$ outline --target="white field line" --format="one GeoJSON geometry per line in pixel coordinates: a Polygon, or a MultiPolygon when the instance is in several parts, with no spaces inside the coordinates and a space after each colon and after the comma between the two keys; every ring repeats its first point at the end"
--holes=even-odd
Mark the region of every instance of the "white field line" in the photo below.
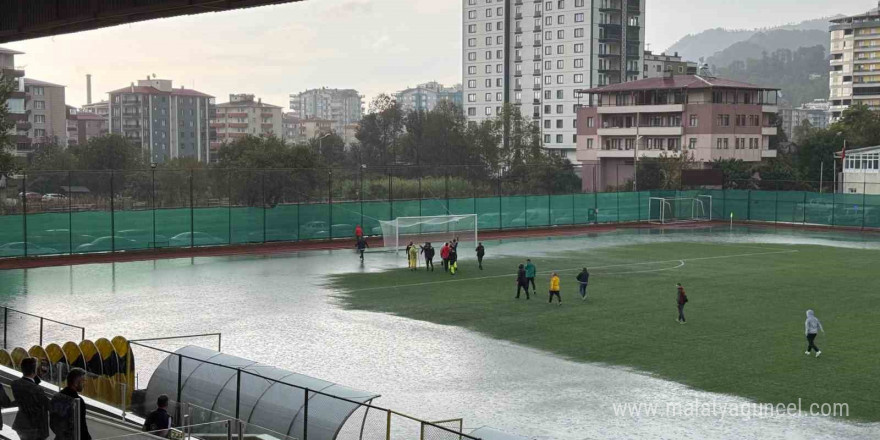
{"type": "MultiPolygon", "coordinates": [[[[782,251],[765,252],[703,257],[643,262],[615,264],[602,266],[592,266],[591,269],[600,269],[668,263],[701,261],[732,258],[797,253],[799,250],[786,250],[782,251]]],[[[417,287],[430,285],[474,281],[479,280],[503,278],[513,277],[513,274],[478,277],[453,279],[420,283],[416,283],[376,287],[357,289],[343,289],[349,292],[354,292],[398,288],[417,287]]],[[[554,272],[559,272],[580,271],[584,266],[579,267],[548,271],[536,272],[539,274],[550,274],[554,272]]],[[[625,274],[630,274],[635,272],[629,272],[625,274]]]]}
{"type": "Polygon", "coordinates": [[[608,276],[623,275],[627,275],[645,273],[652,273],[673,270],[679,269],[685,266],[685,260],[678,260],[679,264],[673,267],[662,268],[658,269],[653,269],[637,271],[613,272],[594,272],[590,274],[608,276]]]}

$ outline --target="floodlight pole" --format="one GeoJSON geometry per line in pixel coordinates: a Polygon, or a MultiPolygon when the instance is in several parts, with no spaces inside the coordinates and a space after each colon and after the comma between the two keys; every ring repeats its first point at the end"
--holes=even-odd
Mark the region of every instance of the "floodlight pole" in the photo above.
{"type": "Polygon", "coordinates": [[[823,192],[822,187],[823,187],[824,169],[824,161],[822,161],[820,165],[820,183],[819,192],[820,194],[823,192]]]}

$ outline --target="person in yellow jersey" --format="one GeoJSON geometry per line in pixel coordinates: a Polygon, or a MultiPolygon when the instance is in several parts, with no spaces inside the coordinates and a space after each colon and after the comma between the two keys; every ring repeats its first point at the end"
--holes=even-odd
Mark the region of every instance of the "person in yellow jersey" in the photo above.
{"type": "Polygon", "coordinates": [[[550,279],[549,303],[551,303],[555,295],[558,301],[558,305],[561,305],[560,286],[560,280],[557,272],[553,272],[550,279]]]}
{"type": "Polygon", "coordinates": [[[418,247],[411,242],[407,247],[408,258],[409,266],[410,270],[417,270],[418,256],[418,247]]]}

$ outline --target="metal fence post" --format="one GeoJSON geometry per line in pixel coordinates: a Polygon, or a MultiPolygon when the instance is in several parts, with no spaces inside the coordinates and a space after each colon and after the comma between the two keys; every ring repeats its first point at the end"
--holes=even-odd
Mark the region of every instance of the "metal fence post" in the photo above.
{"type": "Polygon", "coordinates": [[[387,410],[386,413],[387,414],[386,419],[386,440],[390,440],[391,438],[391,430],[392,414],[390,410],[387,410]]]}
{"type": "Polygon", "coordinates": [[[68,170],[68,191],[67,198],[68,220],[68,253],[72,253],[73,249],[72,232],[72,195],[70,189],[72,186],[72,172],[68,170]]]}
{"type": "Polygon", "coordinates": [[[332,183],[332,167],[328,171],[328,204],[329,220],[328,224],[329,232],[328,237],[333,240],[333,206],[332,183]]]}
{"type": "Polygon", "coordinates": [[[43,342],[43,336],[44,322],[44,318],[42,317],[40,317],[40,321],[39,340],[39,344],[42,348],[43,342]]]}
{"type": "Polygon", "coordinates": [[[225,422],[226,426],[226,436],[227,440],[232,440],[232,424],[230,420],[226,420],[225,422]]]}
{"type": "Polygon", "coordinates": [[[21,193],[22,207],[23,237],[22,235],[24,257],[25,255],[25,258],[28,254],[27,224],[27,174],[24,174],[22,181],[22,189],[21,193]]]}
{"type": "Polygon", "coordinates": [[[176,416],[177,420],[181,420],[182,391],[182,355],[178,355],[178,361],[177,394],[176,399],[178,403],[177,408],[177,412],[176,416]]]}
{"type": "Polygon", "coordinates": [[[194,237],[195,239],[194,230],[194,188],[193,171],[191,168],[189,175],[189,190],[190,212],[190,218],[191,248],[194,247],[194,237]]]}
{"type": "Polygon", "coordinates": [[[114,172],[112,169],[110,172],[109,191],[110,189],[110,205],[111,235],[111,252],[115,252],[116,249],[115,244],[115,206],[114,183],[114,172]]]}
{"type": "MultiPolygon", "coordinates": [[[[266,190],[265,185],[266,175],[266,171],[262,169],[261,176],[261,192],[262,210],[262,214],[263,243],[266,243],[267,239],[267,232],[266,213],[267,215],[266,207],[267,203],[266,198],[266,190]]],[[[232,241],[232,237],[230,233],[230,242],[232,241]]]]}
{"type": "Polygon", "coordinates": [[[862,211],[862,223],[861,228],[863,231],[865,227],[866,215],[866,182],[867,181],[863,182],[863,193],[862,207],[861,205],[862,211]]]}
{"type": "Polygon", "coordinates": [[[308,411],[309,393],[309,389],[305,387],[304,392],[305,397],[304,402],[304,407],[303,411],[304,416],[303,431],[303,440],[308,440],[308,411]]]}
{"type": "Polygon", "coordinates": [[[4,317],[3,338],[3,345],[4,349],[7,349],[7,339],[8,317],[8,307],[4,307],[4,317]]]}
{"type": "Polygon", "coordinates": [[[240,418],[240,403],[241,381],[241,369],[237,367],[236,380],[236,386],[235,409],[235,418],[238,419],[240,418]]]}

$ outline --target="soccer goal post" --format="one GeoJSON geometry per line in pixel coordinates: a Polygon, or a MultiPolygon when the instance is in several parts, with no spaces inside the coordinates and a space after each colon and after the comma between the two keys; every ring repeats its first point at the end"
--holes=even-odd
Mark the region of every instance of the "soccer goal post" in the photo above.
{"type": "Polygon", "coordinates": [[[659,224],[682,223],[712,220],[712,196],[704,195],[693,197],[651,197],[649,200],[649,222],[659,224]]]}
{"type": "Polygon", "coordinates": [[[478,216],[474,214],[463,214],[461,215],[449,215],[410,217],[399,217],[389,221],[379,221],[383,235],[384,247],[388,250],[401,250],[412,241],[417,246],[429,242],[436,247],[457,238],[459,242],[467,242],[475,245],[478,241],[478,216]]]}

